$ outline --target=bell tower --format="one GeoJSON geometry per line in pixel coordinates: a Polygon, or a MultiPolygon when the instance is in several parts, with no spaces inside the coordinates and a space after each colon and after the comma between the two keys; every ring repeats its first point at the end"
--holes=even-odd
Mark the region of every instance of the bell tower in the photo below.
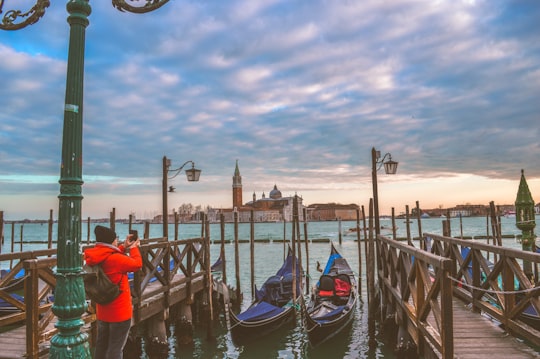
{"type": "Polygon", "coordinates": [[[242,179],[238,166],[238,160],[236,160],[236,165],[234,173],[234,176],[232,177],[233,181],[232,187],[233,199],[233,209],[236,208],[240,208],[242,205],[242,179]]]}

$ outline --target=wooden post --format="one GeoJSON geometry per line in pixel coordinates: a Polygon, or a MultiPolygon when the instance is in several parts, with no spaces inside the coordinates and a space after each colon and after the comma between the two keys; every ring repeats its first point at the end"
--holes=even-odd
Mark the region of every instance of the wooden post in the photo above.
{"type": "Polygon", "coordinates": [[[144,226],[144,239],[146,239],[150,238],[150,223],[147,221],[145,221],[144,226]]]}
{"type": "Polygon", "coordinates": [[[204,238],[205,232],[205,225],[204,214],[202,217],[200,212],[199,211],[198,215],[200,219],[201,217],[201,233],[200,237],[203,238],[204,238]]]}
{"type": "Polygon", "coordinates": [[[296,271],[296,236],[297,216],[298,218],[297,212],[298,208],[297,207],[297,195],[293,199],[293,209],[292,232],[291,238],[292,256],[292,287],[293,299],[294,315],[296,316],[296,271]]]}
{"type": "Polygon", "coordinates": [[[128,231],[132,230],[133,222],[133,215],[131,212],[128,217],[128,231]]]}
{"type": "Polygon", "coordinates": [[[395,208],[393,207],[391,208],[391,212],[392,230],[392,235],[394,240],[397,240],[397,227],[395,221],[395,208]]]}
{"type": "Polygon", "coordinates": [[[362,253],[361,246],[360,225],[360,213],[359,209],[356,209],[356,225],[357,233],[358,255],[358,284],[359,282],[358,289],[358,293],[360,297],[362,294],[362,284],[361,286],[362,280],[361,281],[362,273],[362,253]]]}
{"type": "Polygon", "coordinates": [[[4,212],[2,211],[0,211],[0,254],[1,252],[1,247],[4,243],[4,212]]]}
{"type": "Polygon", "coordinates": [[[174,211],[174,239],[175,241],[179,240],[179,214],[175,209],[174,211]]]}
{"type": "Polygon", "coordinates": [[[20,252],[23,252],[23,242],[24,234],[23,236],[24,230],[24,224],[21,224],[20,231],[20,252]]]}
{"type": "Polygon", "coordinates": [[[283,260],[284,262],[287,254],[286,241],[286,220],[284,216],[283,218],[283,260]]]}
{"type": "Polygon", "coordinates": [[[448,236],[451,237],[451,220],[450,211],[451,210],[447,209],[446,217],[448,232],[448,236]]]}
{"type": "Polygon", "coordinates": [[[54,210],[50,209],[50,213],[48,223],[48,249],[51,249],[53,246],[52,231],[53,233],[53,211],[54,210]]]}
{"type": "Polygon", "coordinates": [[[407,242],[411,247],[413,244],[411,238],[410,226],[409,207],[410,206],[406,205],[406,228],[407,238],[407,242]]]}
{"type": "Polygon", "coordinates": [[[460,238],[463,239],[463,227],[462,218],[462,214],[460,211],[459,215],[460,229],[460,238]]]}
{"type": "MultiPolygon", "coordinates": [[[[368,246],[369,242],[368,237],[368,228],[367,219],[364,206],[363,205],[361,206],[362,214],[363,235],[364,237],[364,255],[365,263],[368,264],[368,254],[369,250],[368,246]]],[[[366,270],[366,275],[367,273],[367,268],[366,270]]]]}
{"type": "Polygon", "coordinates": [[[338,218],[338,240],[340,245],[342,245],[342,227],[341,218],[342,217],[338,218]]]}
{"type": "Polygon", "coordinates": [[[241,297],[240,278],[240,274],[239,253],[239,249],[238,226],[238,212],[234,210],[234,237],[235,259],[235,265],[236,287],[236,291],[237,305],[240,306],[241,304],[241,297]]]}
{"type": "Polygon", "coordinates": [[[502,246],[502,237],[499,231],[500,227],[498,221],[495,209],[494,203],[492,200],[490,203],[490,210],[491,224],[494,240],[494,241],[497,245],[502,246]]]}
{"type": "Polygon", "coordinates": [[[309,294],[310,280],[309,281],[310,276],[309,265],[309,260],[308,231],[307,216],[307,212],[306,208],[303,208],[304,228],[305,247],[306,251],[306,294],[309,294]]]}
{"type": "MultiPolygon", "coordinates": [[[[298,197],[297,195],[296,195],[295,194],[296,200],[296,205],[295,203],[296,209],[296,228],[297,248],[297,253],[298,263],[301,269],[302,268],[301,241],[301,235],[299,219],[298,197]]],[[[301,278],[297,278],[297,280],[301,280],[301,278]]],[[[293,274],[296,275],[296,272],[293,274]]],[[[300,285],[302,284],[301,282],[300,285]]]]}
{"type": "Polygon", "coordinates": [[[89,216],[87,219],[87,244],[90,244],[91,238],[91,219],[89,216]]]}
{"type": "MultiPolygon", "coordinates": [[[[15,222],[12,222],[11,231],[11,253],[14,253],[15,237],[15,222]]],[[[10,259],[10,270],[13,269],[13,259],[10,259]]]]}
{"type": "Polygon", "coordinates": [[[167,317],[168,307],[165,310],[154,315],[146,321],[147,333],[147,341],[145,346],[145,350],[149,357],[166,357],[169,351],[168,344],[167,331],[165,323],[167,317]]]}
{"type": "Polygon", "coordinates": [[[110,213],[110,229],[113,231],[117,231],[115,230],[116,218],[116,212],[115,208],[112,208],[112,211],[110,213]]]}
{"type": "Polygon", "coordinates": [[[24,298],[32,298],[32,300],[25,301],[26,307],[25,323],[26,325],[26,348],[28,357],[33,358],[38,358],[39,333],[37,329],[39,321],[39,302],[37,298],[39,291],[39,277],[38,273],[39,269],[37,263],[37,259],[31,259],[24,262],[25,275],[28,277],[25,281],[24,290],[24,298]]]}
{"type": "Polygon", "coordinates": [[[254,226],[254,210],[251,210],[250,213],[250,267],[251,291],[251,295],[252,301],[255,297],[255,290],[254,269],[254,231],[255,233],[254,226]]]}
{"type": "Polygon", "coordinates": [[[422,226],[421,221],[421,210],[419,206],[419,201],[416,201],[417,222],[418,227],[419,241],[419,246],[420,248],[425,250],[426,248],[426,246],[423,240],[422,226]]]}
{"type": "Polygon", "coordinates": [[[441,286],[441,329],[441,337],[443,352],[442,351],[443,358],[454,358],[454,345],[453,322],[452,285],[449,271],[452,266],[451,260],[445,259],[443,263],[441,286]]]}
{"type": "Polygon", "coordinates": [[[207,283],[208,309],[208,314],[207,339],[215,342],[215,336],[213,330],[214,324],[213,301],[213,281],[211,268],[210,249],[210,234],[209,223],[206,213],[203,218],[205,223],[205,249],[206,265],[207,283]]]}
{"type": "Polygon", "coordinates": [[[370,199],[369,210],[369,242],[368,261],[367,265],[368,287],[368,326],[369,346],[373,348],[376,346],[375,333],[375,312],[376,308],[375,297],[375,279],[374,277],[375,273],[374,250],[374,240],[373,236],[374,232],[373,225],[373,199],[370,199]]]}
{"type": "Polygon", "coordinates": [[[220,230],[221,242],[220,255],[222,262],[222,275],[223,283],[227,283],[226,268],[226,264],[227,262],[225,256],[225,228],[224,215],[222,212],[220,215],[220,230]]]}

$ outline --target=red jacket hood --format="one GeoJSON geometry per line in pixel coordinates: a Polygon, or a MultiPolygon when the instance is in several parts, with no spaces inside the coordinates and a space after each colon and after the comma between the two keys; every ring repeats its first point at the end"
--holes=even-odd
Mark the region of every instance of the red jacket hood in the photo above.
{"type": "Polygon", "coordinates": [[[86,249],[84,253],[84,257],[87,265],[93,266],[101,263],[113,253],[124,253],[121,249],[109,244],[103,243],[95,243],[97,244],[93,247],[86,249]]]}

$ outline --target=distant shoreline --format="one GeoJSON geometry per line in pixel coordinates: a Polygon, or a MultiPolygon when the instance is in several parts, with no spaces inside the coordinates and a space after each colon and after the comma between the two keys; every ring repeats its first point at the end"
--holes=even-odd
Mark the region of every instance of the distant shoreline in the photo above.
{"type": "MultiPolygon", "coordinates": [[[[29,223],[34,224],[45,224],[49,223],[50,219],[24,219],[22,220],[4,220],[4,224],[25,224],[29,223]]],[[[142,224],[146,223],[155,224],[162,224],[162,222],[156,222],[152,220],[139,220],[141,219],[131,222],[134,224],[142,224]]],[[[101,218],[97,219],[90,219],[90,223],[109,223],[111,219],[105,218],[101,218]]],[[[320,220],[312,219],[307,222],[338,222],[340,219],[326,220],[320,220]]],[[[485,218],[485,215],[471,215],[469,216],[462,216],[462,218],[485,218]]],[[[129,219],[116,219],[115,223],[129,224],[129,219]]],[[[255,223],[283,223],[283,221],[255,221],[255,223]]],[[[446,217],[429,217],[425,218],[421,218],[421,220],[440,219],[446,219],[446,217]]],[[[380,216],[380,220],[392,220],[391,216],[384,215],[380,216]]],[[[192,221],[188,222],[179,222],[179,224],[194,224],[201,223],[201,221],[192,221]]],[[[355,222],[357,219],[342,219],[341,222],[355,222]]],[[[406,219],[406,217],[400,215],[395,217],[396,220],[406,219]]],[[[82,219],[81,223],[88,223],[88,219],[82,219]]],[[[416,217],[410,216],[408,220],[416,220],[416,217]]],[[[239,223],[251,223],[248,221],[239,221],[239,223]]],[[[58,223],[58,219],[54,219],[52,223],[58,223]]],[[[219,223],[219,221],[214,221],[210,223],[219,223]]],[[[370,219],[366,216],[366,220],[370,219]]],[[[453,218],[460,218],[458,217],[450,217],[453,218]]],[[[363,219],[359,220],[363,222],[363,219]]],[[[232,223],[231,221],[226,223],[232,223]]]]}

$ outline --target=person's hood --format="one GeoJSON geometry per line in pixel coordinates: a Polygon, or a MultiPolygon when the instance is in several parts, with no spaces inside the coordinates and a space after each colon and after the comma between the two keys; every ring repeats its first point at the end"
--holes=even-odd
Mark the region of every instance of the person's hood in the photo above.
{"type": "Polygon", "coordinates": [[[87,265],[93,266],[99,264],[112,254],[115,253],[121,253],[120,249],[112,245],[104,243],[95,243],[97,244],[93,247],[86,249],[84,253],[84,257],[87,265]]]}

